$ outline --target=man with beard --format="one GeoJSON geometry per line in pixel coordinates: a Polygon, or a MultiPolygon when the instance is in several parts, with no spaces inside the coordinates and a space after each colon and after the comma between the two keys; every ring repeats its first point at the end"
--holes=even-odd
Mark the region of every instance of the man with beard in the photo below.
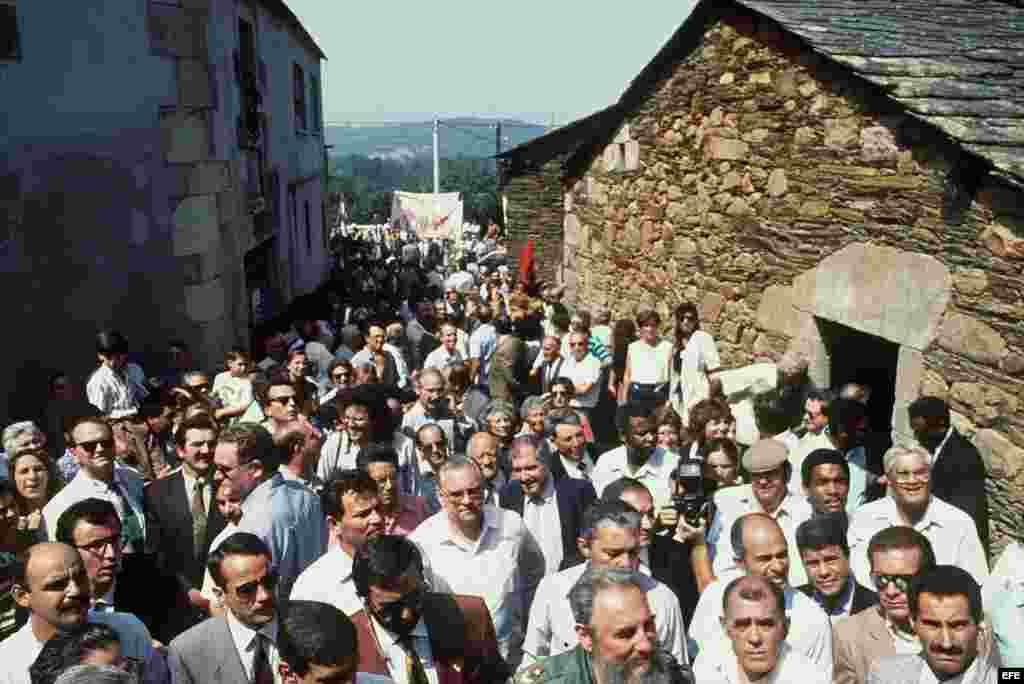
{"type": "Polygon", "coordinates": [[[731,649],[701,651],[694,664],[694,678],[701,684],[739,684],[749,682],[798,682],[802,684],[830,684],[831,680],[827,672],[795,650],[786,642],[790,621],[786,614],[786,601],[782,589],[762,577],[746,576],[732,580],[724,593],[724,613],[721,619],[721,625],[731,643],[731,649]]]}
{"type": "Polygon", "coordinates": [[[869,454],[866,446],[867,422],[866,407],[859,402],[847,399],[836,399],[829,407],[829,429],[828,436],[834,448],[843,453],[849,465],[850,479],[846,510],[851,516],[868,501],[869,490],[873,487],[877,478],[871,471],[869,465],[869,454]]]}
{"type": "Polygon", "coordinates": [[[849,465],[842,452],[834,449],[815,449],[801,462],[801,478],[805,494],[813,510],[814,516],[845,512],[850,483],[849,465]]]}
{"type": "Polygon", "coordinates": [[[597,497],[590,482],[570,478],[554,479],[550,466],[551,454],[542,454],[532,437],[517,437],[510,447],[512,478],[501,493],[501,507],[521,515],[527,528],[538,542],[545,558],[545,577],[577,563],[578,558],[576,546],[584,513],[597,497]]]}
{"type": "Polygon", "coordinates": [[[963,684],[995,684],[999,679],[999,657],[990,640],[983,636],[983,611],[980,587],[973,577],[960,567],[939,565],[920,576],[911,584],[908,599],[912,622],[921,644],[921,653],[914,655],[898,655],[881,658],[873,664],[866,680],[868,684],[912,684],[954,681],[963,684]]]}
{"type": "Polygon", "coordinates": [[[930,542],[920,533],[909,527],[889,527],[877,533],[871,538],[868,549],[871,567],[871,580],[879,595],[879,605],[837,622],[833,627],[834,671],[834,684],[863,684],[873,663],[884,657],[899,654],[916,654],[920,652],[920,643],[911,621],[908,603],[908,590],[915,577],[935,567],[935,558],[930,542]]]}
{"type": "Polygon", "coordinates": [[[868,542],[875,533],[890,526],[909,526],[924,534],[930,541],[938,562],[964,568],[982,585],[989,575],[988,562],[973,520],[961,510],[932,495],[930,484],[929,453],[919,446],[909,447],[896,446],[889,449],[884,456],[885,474],[889,484],[890,495],[861,507],[851,519],[849,534],[851,554],[855,574],[860,582],[866,584],[870,579],[870,567],[867,551],[868,542]]]}
{"type": "Polygon", "coordinates": [[[578,645],[572,649],[548,658],[521,671],[514,680],[514,684],[539,684],[543,682],[557,682],[561,684],[677,684],[693,681],[692,676],[659,644],[655,621],[645,590],[645,577],[635,569],[605,568],[589,568],[569,591],[568,598],[578,638],[578,645]]]}
{"type": "Polygon", "coordinates": [[[751,484],[719,489],[714,498],[716,510],[707,535],[709,551],[713,551],[712,563],[715,574],[720,575],[736,566],[736,559],[731,552],[735,546],[726,534],[737,520],[750,513],[764,513],[774,519],[785,535],[790,555],[788,566],[790,584],[795,587],[805,584],[807,580],[797,548],[795,533],[799,524],[813,516],[811,506],[804,497],[793,494],[788,484],[792,476],[791,464],[787,460],[787,450],[784,444],[774,439],[760,439],[744,455],[742,461],[745,470],[750,474],[751,484]]]}
{"type": "Polygon", "coordinates": [[[802,523],[797,529],[796,537],[799,551],[809,580],[808,584],[798,587],[800,591],[814,600],[834,622],[842,617],[858,613],[878,603],[878,595],[856,582],[850,570],[849,551],[846,531],[847,525],[845,513],[838,512],[815,517],[802,523]]]}
{"type": "Polygon", "coordinates": [[[116,631],[120,639],[122,655],[143,664],[143,684],[170,684],[170,675],[162,656],[154,650],[149,632],[137,618],[127,613],[90,611],[92,595],[89,575],[82,557],[73,547],[62,543],[40,543],[31,547],[20,565],[11,591],[18,606],[29,611],[28,621],[14,634],[0,643],[0,681],[4,684],[30,684],[29,668],[41,652],[45,643],[61,631],[80,626],[88,621],[105,624],[116,631]]]}
{"type": "Polygon", "coordinates": [[[431,684],[450,682],[469,684],[489,684],[506,681],[511,672],[499,653],[494,627],[486,604],[481,598],[460,594],[435,593],[430,589],[424,574],[423,560],[416,545],[403,537],[381,536],[368,542],[357,552],[353,566],[353,578],[365,608],[351,617],[358,635],[358,671],[387,676],[406,684],[431,684]]]}
{"type": "Polygon", "coordinates": [[[214,463],[220,476],[232,482],[240,491],[243,513],[239,530],[256,534],[270,549],[275,569],[280,578],[281,594],[286,596],[299,575],[325,552],[327,539],[327,529],[319,497],[303,485],[285,479],[278,470],[278,458],[270,434],[259,425],[239,423],[226,428],[221,434],[214,454],[214,463]]]}
{"type": "Polygon", "coordinates": [[[827,615],[813,600],[792,587],[788,580],[790,573],[790,556],[787,539],[777,521],[765,513],[750,513],[737,519],[730,529],[730,538],[737,568],[721,574],[701,594],[689,628],[690,636],[700,647],[701,652],[717,649],[728,650],[727,633],[722,623],[724,591],[732,580],[741,575],[751,575],[763,577],[778,587],[785,594],[785,611],[790,623],[786,638],[788,644],[812,661],[830,677],[833,665],[832,660],[831,626],[827,615]]]}
{"type": "MultiPolygon", "coordinates": [[[[524,665],[532,664],[543,657],[557,655],[573,649],[580,642],[568,598],[569,591],[588,569],[609,568],[640,570],[640,516],[633,507],[622,501],[600,501],[591,506],[585,514],[577,545],[579,552],[588,561],[544,578],[538,589],[531,609],[528,629],[523,648],[527,656],[524,665]]],[[[640,585],[654,614],[658,641],[680,663],[688,663],[684,624],[678,600],[670,588],[643,573],[640,585]]]]}
{"type": "Polygon", "coordinates": [[[678,457],[656,446],[657,433],[651,410],[646,407],[627,403],[620,408],[619,421],[623,431],[623,445],[602,455],[592,473],[592,479],[599,497],[608,484],[623,477],[627,477],[642,482],[652,494],[656,507],[660,509],[671,504],[670,478],[677,465],[678,457]]]}
{"type": "Polygon", "coordinates": [[[376,483],[362,470],[352,470],[344,473],[329,483],[322,497],[329,534],[329,546],[327,552],[307,568],[298,578],[290,594],[289,599],[319,601],[331,604],[350,616],[362,608],[352,580],[352,563],[357,550],[370,539],[378,536],[384,532],[384,518],[376,483]]]}
{"type": "Polygon", "coordinates": [[[977,448],[951,426],[949,407],[945,401],[936,397],[925,396],[917,399],[908,408],[910,425],[919,444],[928,451],[931,471],[931,487],[934,494],[946,502],[963,511],[975,521],[979,537],[985,550],[989,549],[988,502],[985,486],[986,468],[977,448]]]}
{"type": "Polygon", "coordinates": [[[169,658],[175,684],[205,684],[209,682],[251,682],[255,684],[269,684],[274,681],[272,665],[278,660],[277,646],[278,624],[276,591],[279,578],[272,563],[270,549],[255,535],[243,532],[237,532],[230,536],[209,556],[208,567],[226,610],[223,616],[210,618],[177,637],[170,645],[169,658]]]}
{"type": "Polygon", "coordinates": [[[498,468],[498,453],[499,447],[498,440],[488,432],[478,432],[470,437],[467,446],[466,456],[478,466],[483,477],[484,503],[500,505],[500,493],[508,481],[505,475],[498,468]]]}

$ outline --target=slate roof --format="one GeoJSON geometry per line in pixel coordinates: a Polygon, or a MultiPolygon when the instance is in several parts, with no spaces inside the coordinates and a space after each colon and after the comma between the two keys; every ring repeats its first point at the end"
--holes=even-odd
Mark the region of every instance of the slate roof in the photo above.
{"type": "MultiPolygon", "coordinates": [[[[731,0],[780,24],[782,28],[804,40],[810,48],[828,60],[844,65],[860,77],[879,86],[904,107],[907,113],[945,132],[955,142],[992,165],[996,174],[1024,187],[1024,2],[1020,0],[731,0]]],[[[575,138],[596,133],[606,138],[649,92],[652,85],[672,71],[679,60],[698,47],[708,22],[731,3],[726,0],[703,0],[611,107],[504,152],[502,158],[542,154],[550,160],[559,148],[570,157],[567,165],[572,167],[585,152],[584,141],[575,138]]]]}
{"type": "Polygon", "coordinates": [[[322,60],[327,60],[327,57],[312,37],[298,18],[287,5],[284,0],[261,0],[267,9],[279,19],[287,24],[297,33],[300,40],[322,60]]]}
{"type": "Polygon", "coordinates": [[[1024,184],[1024,4],[1002,0],[737,0],[738,3],[778,22],[784,29],[802,38],[818,53],[853,70],[859,77],[881,86],[911,114],[943,131],[965,149],[989,161],[997,170],[1019,184],[1024,184]]]}

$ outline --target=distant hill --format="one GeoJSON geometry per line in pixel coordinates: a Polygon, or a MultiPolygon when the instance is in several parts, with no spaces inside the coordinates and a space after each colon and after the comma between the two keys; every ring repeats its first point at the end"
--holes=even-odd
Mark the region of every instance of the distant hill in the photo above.
{"type": "MultiPolygon", "coordinates": [[[[328,125],[325,132],[326,144],[334,147],[328,151],[332,157],[359,155],[375,158],[403,161],[432,156],[432,121],[421,122],[376,124],[328,125]]],[[[444,120],[440,128],[440,157],[450,159],[491,157],[495,152],[495,119],[466,117],[444,120]]],[[[502,119],[502,150],[508,149],[545,133],[549,128],[521,121],[502,119]]]]}

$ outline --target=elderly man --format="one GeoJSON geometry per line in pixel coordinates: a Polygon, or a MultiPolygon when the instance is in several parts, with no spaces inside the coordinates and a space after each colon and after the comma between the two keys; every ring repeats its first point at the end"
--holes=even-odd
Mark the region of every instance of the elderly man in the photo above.
{"type": "Polygon", "coordinates": [[[813,600],[792,587],[788,581],[790,557],[787,540],[777,521],[765,513],[751,513],[736,519],[730,530],[736,568],[722,574],[704,590],[700,598],[690,625],[690,637],[699,644],[702,651],[723,647],[725,634],[720,619],[723,613],[723,593],[731,581],[741,575],[756,575],[769,580],[785,593],[786,616],[790,619],[790,628],[786,636],[788,644],[831,675],[832,665],[831,627],[828,617],[813,600]]]}
{"type": "Polygon", "coordinates": [[[536,358],[530,373],[530,377],[535,383],[540,394],[544,395],[551,391],[551,387],[555,379],[562,377],[562,369],[566,364],[566,360],[561,354],[561,341],[556,335],[546,335],[541,346],[541,352],[536,358]]]}
{"type": "Polygon", "coordinates": [[[872,586],[878,590],[879,604],[833,624],[834,684],[863,684],[873,663],[883,657],[899,654],[916,654],[920,652],[920,643],[911,621],[907,593],[915,577],[935,567],[935,558],[930,542],[920,533],[909,527],[889,527],[875,534],[869,542],[868,553],[870,559],[872,586]]]}
{"type": "Polygon", "coordinates": [[[327,541],[327,528],[319,497],[307,487],[284,478],[278,470],[278,461],[270,434],[259,425],[240,423],[229,427],[220,434],[214,455],[214,461],[217,473],[238,488],[242,501],[242,518],[238,531],[254,533],[269,547],[275,568],[280,580],[281,594],[287,596],[298,576],[325,552],[327,541]]]}
{"type": "Polygon", "coordinates": [[[590,479],[595,466],[586,451],[586,441],[582,421],[575,412],[567,412],[560,416],[547,418],[545,427],[548,434],[548,447],[557,457],[558,461],[552,463],[552,471],[557,479],[564,477],[579,479],[590,479]]]}
{"type": "Polygon", "coordinates": [[[918,577],[911,586],[908,601],[912,621],[921,644],[920,654],[888,656],[876,661],[869,672],[866,684],[917,684],[921,682],[938,682],[955,681],[965,684],[994,684],[1001,679],[998,653],[983,635],[984,616],[979,585],[964,569],[948,565],[939,565],[918,577]]]}
{"type": "Polygon", "coordinates": [[[760,681],[773,682],[791,682],[803,684],[829,684],[831,680],[827,672],[790,646],[786,640],[790,625],[784,594],[778,586],[761,577],[745,576],[731,581],[724,593],[724,609],[720,624],[731,643],[731,649],[702,650],[694,664],[694,679],[702,684],[743,684],[760,681]]]}
{"type": "Polygon", "coordinates": [[[522,426],[518,434],[521,435],[530,435],[539,440],[545,439],[545,420],[547,413],[547,407],[545,402],[542,397],[536,396],[530,396],[523,401],[520,407],[520,417],[522,426]]]}
{"type": "Polygon", "coordinates": [[[725,536],[735,521],[749,513],[764,513],[775,519],[785,535],[789,552],[789,583],[797,587],[807,582],[797,547],[795,535],[797,527],[813,515],[812,508],[805,498],[793,494],[788,484],[792,476],[791,466],[787,459],[788,452],[782,443],[773,439],[761,439],[743,455],[742,464],[751,477],[751,484],[721,489],[716,493],[714,500],[717,510],[708,531],[709,550],[713,552],[713,566],[716,576],[734,567],[734,558],[730,552],[732,542],[725,536]]]}
{"type": "Polygon", "coordinates": [[[488,432],[477,432],[468,440],[466,455],[468,459],[473,461],[480,469],[483,476],[484,502],[500,506],[500,494],[507,483],[508,479],[498,466],[498,453],[499,447],[498,440],[488,432]]]}
{"type": "Polygon", "coordinates": [[[989,548],[988,509],[988,498],[985,487],[986,468],[977,448],[951,426],[949,407],[945,401],[936,397],[925,396],[917,399],[908,408],[910,425],[919,444],[928,452],[932,492],[941,499],[965,512],[975,523],[984,550],[989,548]]]}
{"type": "Polygon", "coordinates": [[[648,601],[646,577],[634,569],[592,568],[585,572],[569,591],[568,598],[578,637],[578,644],[572,649],[548,658],[521,671],[514,680],[514,684],[537,684],[543,682],[558,682],[562,684],[613,684],[619,682],[643,682],[647,684],[673,684],[692,681],[669,653],[661,649],[654,624],[655,616],[648,601]]]}
{"type": "Polygon", "coordinates": [[[119,635],[122,656],[143,664],[143,684],[153,683],[170,684],[170,675],[162,656],[153,649],[151,636],[145,627],[135,616],[125,613],[90,610],[92,595],[89,576],[83,559],[77,550],[63,543],[39,543],[30,548],[11,591],[18,606],[29,611],[28,621],[12,636],[0,643],[0,681],[4,684],[30,684],[29,668],[39,655],[44,645],[60,631],[82,625],[86,622],[98,622],[113,628],[119,635]]]}
{"type": "Polygon", "coordinates": [[[289,598],[293,600],[313,600],[331,604],[350,616],[362,608],[352,580],[352,564],[356,551],[368,540],[384,533],[384,517],[376,483],[363,471],[349,471],[328,483],[322,498],[329,534],[329,546],[327,552],[305,569],[295,582],[289,598]]]}
{"type": "MultiPolygon", "coordinates": [[[[578,541],[579,551],[588,561],[545,578],[537,590],[530,613],[529,624],[523,649],[527,656],[523,665],[529,665],[546,656],[555,656],[575,648],[581,641],[569,602],[569,591],[588,569],[615,568],[636,571],[640,568],[640,515],[627,503],[620,501],[597,502],[586,512],[578,541]]],[[[639,584],[653,613],[658,643],[680,663],[688,663],[684,624],[677,596],[666,586],[643,573],[639,584]]]]}
{"type": "Polygon", "coordinates": [[[980,583],[984,583],[989,573],[988,562],[973,520],[961,510],[932,495],[928,452],[921,447],[906,447],[894,446],[884,455],[884,466],[889,485],[890,495],[861,507],[851,519],[849,536],[854,572],[862,585],[870,581],[870,568],[867,552],[868,542],[876,532],[890,526],[901,525],[912,527],[926,536],[931,541],[938,563],[954,565],[965,569],[980,583]]]}
{"type": "Polygon", "coordinates": [[[515,436],[515,430],[516,416],[514,406],[509,402],[497,400],[492,402],[487,406],[482,415],[486,431],[498,441],[498,467],[505,475],[510,475],[510,468],[509,449],[515,436]]]}
{"type": "Polygon", "coordinates": [[[577,563],[577,543],[585,511],[596,499],[596,494],[590,482],[570,478],[554,479],[550,464],[551,454],[539,451],[536,441],[529,437],[517,437],[509,448],[512,467],[512,479],[501,492],[501,507],[521,515],[527,528],[537,540],[544,555],[546,577],[577,563]]]}
{"type": "Polygon", "coordinates": [[[494,620],[498,641],[503,657],[512,665],[520,662],[525,620],[533,594],[545,571],[544,556],[537,542],[518,514],[482,502],[482,474],[472,461],[456,461],[446,464],[440,471],[444,510],[427,519],[408,537],[423,550],[430,570],[454,592],[483,598],[494,620]]]}
{"type": "Polygon", "coordinates": [[[569,337],[569,350],[570,354],[561,370],[561,375],[571,380],[576,394],[571,401],[572,407],[583,412],[589,417],[596,406],[601,393],[601,385],[600,381],[602,370],[601,361],[589,351],[588,346],[589,335],[582,332],[572,332],[569,337]]]}
{"type": "Polygon", "coordinates": [[[287,479],[300,483],[314,492],[319,492],[324,484],[317,476],[316,472],[323,440],[320,431],[304,418],[300,418],[274,435],[274,445],[283,461],[279,467],[279,471],[287,479]]]}

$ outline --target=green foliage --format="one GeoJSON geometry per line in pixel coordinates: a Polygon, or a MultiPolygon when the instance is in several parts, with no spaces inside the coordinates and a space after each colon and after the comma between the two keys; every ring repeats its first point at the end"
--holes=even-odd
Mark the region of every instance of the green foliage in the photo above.
{"type": "MultiPolygon", "coordinates": [[[[332,158],[329,191],[343,196],[349,209],[349,219],[356,223],[385,223],[390,217],[393,190],[412,192],[431,192],[433,188],[433,168],[431,159],[419,157],[406,161],[365,157],[359,154],[332,158]]],[[[464,203],[464,221],[481,224],[497,216],[496,183],[492,159],[440,159],[440,191],[445,192],[461,192],[464,203]]]]}

